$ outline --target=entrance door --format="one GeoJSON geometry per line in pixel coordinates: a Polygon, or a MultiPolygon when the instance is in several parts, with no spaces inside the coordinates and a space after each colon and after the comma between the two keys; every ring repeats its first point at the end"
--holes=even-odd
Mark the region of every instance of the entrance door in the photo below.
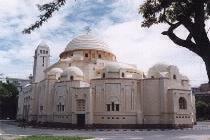
{"type": "Polygon", "coordinates": [[[85,114],[77,114],[77,126],[80,127],[84,127],[85,125],[85,114]]]}

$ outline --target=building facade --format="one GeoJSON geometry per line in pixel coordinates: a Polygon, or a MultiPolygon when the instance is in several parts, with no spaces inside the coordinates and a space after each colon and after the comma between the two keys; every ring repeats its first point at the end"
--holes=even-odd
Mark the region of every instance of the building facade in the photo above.
{"type": "Polygon", "coordinates": [[[23,88],[29,84],[31,83],[31,78],[30,80],[31,76],[29,76],[29,79],[25,79],[15,78],[6,77],[6,82],[7,82],[14,85],[16,88],[17,86],[17,88],[20,94],[21,91],[22,93],[23,88]]]}
{"type": "Polygon", "coordinates": [[[202,84],[198,87],[196,87],[192,88],[192,93],[197,97],[203,97],[210,98],[210,84],[209,83],[205,83],[203,84],[202,84]]]}
{"type": "Polygon", "coordinates": [[[51,65],[49,64],[50,56],[50,48],[45,44],[41,43],[37,48],[35,52],[34,63],[34,72],[32,84],[25,87],[19,98],[18,119],[25,119],[29,121],[55,123],[64,123],[72,126],[107,127],[150,127],[154,126],[161,127],[192,127],[195,121],[195,102],[194,97],[191,92],[191,88],[189,84],[189,79],[181,74],[176,66],[161,64],[157,64],[150,68],[147,74],[146,74],[133,65],[118,62],[115,55],[104,42],[89,34],[85,35],[81,35],[71,40],[65,49],[60,55],[59,61],[51,65]]]}

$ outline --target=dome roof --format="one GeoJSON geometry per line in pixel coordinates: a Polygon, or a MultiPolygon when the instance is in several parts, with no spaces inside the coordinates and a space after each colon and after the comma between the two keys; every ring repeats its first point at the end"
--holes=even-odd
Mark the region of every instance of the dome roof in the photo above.
{"type": "Polygon", "coordinates": [[[137,70],[137,68],[133,66],[127,64],[119,63],[111,63],[107,64],[104,68],[106,71],[119,72],[120,69],[128,69],[137,70]]]}
{"type": "Polygon", "coordinates": [[[100,40],[96,38],[96,37],[89,34],[85,34],[87,35],[81,35],[71,40],[65,49],[65,51],[71,51],[81,49],[91,49],[104,51],[112,53],[112,52],[109,48],[107,44],[100,40]]]}
{"type": "Polygon", "coordinates": [[[160,64],[156,64],[149,69],[148,74],[149,77],[154,76],[156,75],[157,77],[157,75],[163,77],[167,76],[169,73],[169,65],[165,64],[158,63],[160,64]]]}
{"type": "Polygon", "coordinates": [[[167,72],[169,67],[169,65],[160,63],[158,64],[156,64],[150,68],[150,70],[154,70],[160,72],[167,72]]]}
{"type": "Polygon", "coordinates": [[[78,76],[83,77],[84,75],[84,74],[81,69],[75,66],[70,66],[72,67],[68,67],[67,69],[63,70],[65,71],[61,74],[66,76],[67,75],[78,76]]]}
{"type": "Polygon", "coordinates": [[[49,72],[49,74],[53,74],[62,73],[64,71],[60,68],[52,68],[49,72]]]}
{"type": "Polygon", "coordinates": [[[117,64],[108,64],[110,65],[106,65],[104,68],[105,70],[111,72],[109,71],[114,72],[119,72],[119,71],[121,68],[121,66],[117,64]]]}
{"type": "Polygon", "coordinates": [[[37,46],[48,46],[46,42],[44,41],[40,41],[39,45],[37,46]]]}

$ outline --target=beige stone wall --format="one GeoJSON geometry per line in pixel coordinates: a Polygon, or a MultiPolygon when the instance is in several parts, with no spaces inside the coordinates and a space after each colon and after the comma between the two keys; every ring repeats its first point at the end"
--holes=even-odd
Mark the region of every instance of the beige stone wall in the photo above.
{"type": "Polygon", "coordinates": [[[78,122],[78,115],[81,114],[85,115],[85,124],[91,125],[94,124],[130,124],[134,125],[149,124],[191,124],[196,121],[195,114],[195,99],[191,92],[188,78],[180,74],[177,67],[164,65],[156,65],[149,70],[147,78],[145,78],[144,73],[132,65],[117,62],[115,55],[107,52],[96,50],[87,50],[66,51],[60,55],[61,59],[56,63],[45,70],[45,79],[37,83],[33,83],[25,92],[20,94],[18,106],[18,118],[26,117],[30,121],[34,120],[40,122],[53,122],[77,124],[78,122]],[[180,109],[180,105],[179,101],[180,97],[185,98],[187,109],[180,109]],[[74,74],[74,79],[70,78],[70,74],[74,74]],[[23,106],[29,106],[27,108],[23,106]]]}
{"type": "Polygon", "coordinates": [[[148,79],[143,81],[143,108],[144,120],[144,124],[156,124],[160,123],[161,109],[161,102],[163,98],[161,98],[161,94],[163,94],[163,91],[161,91],[163,87],[160,82],[160,79],[148,79]]]}
{"type": "Polygon", "coordinates": [[[189,85],[184,85],[180,84],[180,81],[176,81],[165,78],[153,78],[149,79],[145,79],[143,83],[143,99],[144,105],[143,103],[144,123],[147,124],[192,124],[192,119],[194,116],[193,112],[194,108],[194,102],[189,85]],[[179,107],[179,103],[178,101],[179,97],[183,97],[186,99],[187,103],[187,109],[185,110],[180,110],[179,107]]]}
{"type": "Polygon", "coordinates": [[[171,94],[173,94],[173,100],[174,114],[175,122],[173,123],[178,124],[192,124],[194,121],[194,110],[193,112],[194,106],[193,106],[194,104],[192,98],[192,96],[191,91],[187,90],[179,90],[175,89],[173,90],[172,88],[171,94]],[[184,98],[186,101],[186,109],[182,109],[180,108],[179,101],[180,97],[184,98]]]}
{"type": "Polygon", "coordinates": [[[79,56],[83,59],[81,60],[88,61],[99,59],[112,61],[116,61],[116,57],[115,55],[108,52],[97,50],[88,49],[86,50],[77,50],[66,52],[62,54],[61,55],[61,59],[72,58],[75,56],[79,56]]]}
{"type": "Polygon", "coordinates": [[[121,79],[117,78],[119,79],[103,79],[93,80],[91,81],[91,85],[93,89],[92,93],[93,99],[93,123],[96,124],[133,124],[142,123],[142,121],[140,121],[136,118],[142,118],[141,113],[142,112],[141,107],[141,103],[137,100],[140,100],[140,96],[138,95],[137,88],[137,80],[127,79],[121,79]],[[119,104],[119,111],[116,110],[116,107],[113,112],[111,107],[110,106],[110,111],[107,110],[107,105],[112,105],[112,101],[115,104],[119,104]],[[137,116],[137,112],[139,113],[137,116]]]}

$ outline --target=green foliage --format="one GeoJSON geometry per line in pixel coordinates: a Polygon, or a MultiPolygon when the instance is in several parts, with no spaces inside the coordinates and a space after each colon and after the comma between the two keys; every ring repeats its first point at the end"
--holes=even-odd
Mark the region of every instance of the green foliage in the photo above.
{"type": "Polygon", "coordinates": [[[17,139],[18,140],[82,140],[90,138],[88,137],[79,137],[75,136],[77,137],[62,136],[27,136],[29,137],[25,137],[17,139]]]}
{"type": "Polygon", "coordinates": [[[8,83],[0,83],[0,119],[6,119],[8,117],[14,119],[15,119],[16,115],[17,107],[18,97],[17,99],[18,93],[18,91],[16,87],[12,84],[8,83]]]}
{"type": "Polygon", "coordinates": [[[39,20],[38,20],[33,24],[29,27],[23,30],[23,33],[28,34],[30,34],[32,30],[33,31],[35,29],[41,27],[44,22],[48,22],[47,21],[51,16],[52,18],[52,14],[56,11],[58,11],[61,7],[65,5],[66,0],[56,0],[54,1],[46,4],[40,5],[38,4],[37,6],[40,12],[42,13],[44,13],[39,16],[39,20]]]}
{"type": "Polygon", "coordinates": [[[197,120],[210,120],[210,97],[196,97],[196,114],[197,120]]]}
{"type": "Polygon", "coordinates": [[[183,47],[195,53],[202,58],[205,63],[208,77],[210,83],[210,47],[210,41],[208,37],[208,31],[206,31],[205,25],[205,21],[209,18],[210,12],[210,0],[146,0],[140,7],[139,12],[143,17],[144,19],[142,23],[142,27],[149,27],[155,24],[164,23],[168,23],[169,27],[167,31],[163,31],[162,34],[168,36],[175,44],[183,47]],[[188,36],[184,39],[178,36],[173,31],[182,25],[188,32],[188,36]]]}
{"type": "Polygon", "coordinates": [[[18,95],[18,90],[17,89],[13,84],[9,83],[0,83],[0,96],[15,97],[18,95]]]}
{"type": "MultiPolygon", "coordinates": [[[[194,21],[195,15],[195,8],[197,5],[198,1],[194,0],[147,0],[140,6],[139,13],[143,15],[144,19],[144,20],[142,24],[143,27],[149,27],[154,24],[163,23],[169,23],[171,24],[176,22],[179,21],[180,17],[184,17],[188,18],[192,21],[194,21]]],[[[208,19],[208,17],[210,14],[210,1],[208,0],[201,0],[198,2],[203,2],[204,5],[205,19],[208,19]]]]}

